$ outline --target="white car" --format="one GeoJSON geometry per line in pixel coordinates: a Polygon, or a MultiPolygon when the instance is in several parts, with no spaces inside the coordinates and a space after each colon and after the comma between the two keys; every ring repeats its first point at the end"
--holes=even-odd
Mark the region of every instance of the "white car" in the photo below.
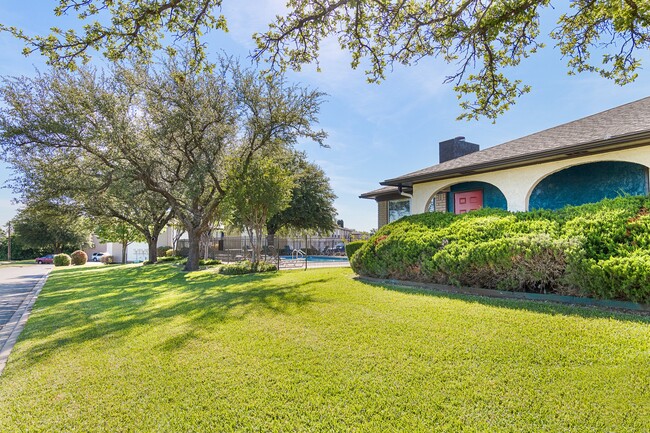
{"type": "Polygon", "coordinates": [[[93,253],[91,257],[91,261],[95,262],[99,262],[104,255],[108,255],[107,254],[106,252],[95,252],[97,253],[93,253]]]}

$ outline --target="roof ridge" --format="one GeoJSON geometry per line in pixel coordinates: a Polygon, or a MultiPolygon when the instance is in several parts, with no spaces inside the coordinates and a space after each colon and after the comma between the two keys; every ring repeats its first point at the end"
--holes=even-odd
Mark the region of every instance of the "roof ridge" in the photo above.
{"type": "Polygon", "coordinates": [[[495,161],[513,156],[532,156],[540,152],[546,152],[552,149],[566,148],[583,144],[603,142],[614,137],[621,137],[633,132],[650,131],[650,95],[642,98],[548,128],[517,138],[447,161],[430,166],[399,176],[384,180],[380,184],[384,185],[388,183],[405,181],[413,177],[420,177],[442,171],[457,170],[460,173],[485,159],[495,161]],[[642,109],[632,112],[628,107],[643,104],[642,109]],[[640,113],[636,116],[630,116],[631,113],[640,113]],[[600,117],[604,121],[593,121],[600,117]],[[614,122],[606,121],[614,118],[614,122]]]}
{"type": "Polygon", "coordinates": [[[490,147],[480,150],[481,151],[491,149],[505,145],[512,142],[520,140],[539,134],[566,126],[574,123],[583,121],[612,111],[619,110],[624,107],[634,104],[636,104],[642,101],[650,98],[650,96],[646,96],[646,97],[636,100],[625,103],[618,106],[614,107],[601,111],[570,121],[551,127],[534,132],[490,147]]]}

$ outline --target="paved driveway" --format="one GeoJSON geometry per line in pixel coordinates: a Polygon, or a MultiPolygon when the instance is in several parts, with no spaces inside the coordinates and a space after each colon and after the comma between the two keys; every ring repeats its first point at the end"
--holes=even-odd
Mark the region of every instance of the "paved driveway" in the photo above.
{"type": "Polygon", "coordinates": [[[35,265],[0,266],[0,373],[8,355],[18,334],[24,325],[36,295],[45,277],[53,267],[52,265],[35,265]]]}

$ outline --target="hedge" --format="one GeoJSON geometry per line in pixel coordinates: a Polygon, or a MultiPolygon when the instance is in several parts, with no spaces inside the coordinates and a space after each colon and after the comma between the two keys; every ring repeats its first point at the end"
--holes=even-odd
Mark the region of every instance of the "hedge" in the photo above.
{"type": "Polygon", "coordinates": [[[566,208],[556,211],[542,211],[511,213],[503,210],[485,209],[461,215],[445,213],[427,213],[404,218],[383,227],[350,257],[351,267],[360,275],[518,291],[585,296],[650,303],[650,199],[646,197],[622,197],[593,204],[566,208]]]}
{"type": "Polygon", "coordinates": [[[223,266],[219,269],[218,273],[225,275],[240,275],[253,273],[277,271],[277,266],[269,263],[264,262],[260,262],[256,264],[246,260],[238,263],[223,266]]]}
{"type": "Polygon", "coordinates": [[[365,241],[352,241],[354,242],[349,242],[345,247],[346,254],[348,258],[352,257],[356,251],[364,245],[365,241]]]}

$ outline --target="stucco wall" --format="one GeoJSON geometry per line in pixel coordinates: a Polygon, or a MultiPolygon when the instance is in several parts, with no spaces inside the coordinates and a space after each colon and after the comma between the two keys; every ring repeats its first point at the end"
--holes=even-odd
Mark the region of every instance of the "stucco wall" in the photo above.
{"type": "Polygon", "coordinates": [[[423,213],[432,195],[441,190],[462,182],[471,182],[476,181],[489,183],[499,188],[506,198],[508,211],[528,211],[528,199],[535,186],[548,175],[569,167],[590,162],[603,161],[621,161],[637,163],[650,168],[650,146],[641,147],[594,155],[588,155],[565,160],[478,174],[417,184],[414,185],[413,196],[411,207],[411,214],[423,213]]]}

